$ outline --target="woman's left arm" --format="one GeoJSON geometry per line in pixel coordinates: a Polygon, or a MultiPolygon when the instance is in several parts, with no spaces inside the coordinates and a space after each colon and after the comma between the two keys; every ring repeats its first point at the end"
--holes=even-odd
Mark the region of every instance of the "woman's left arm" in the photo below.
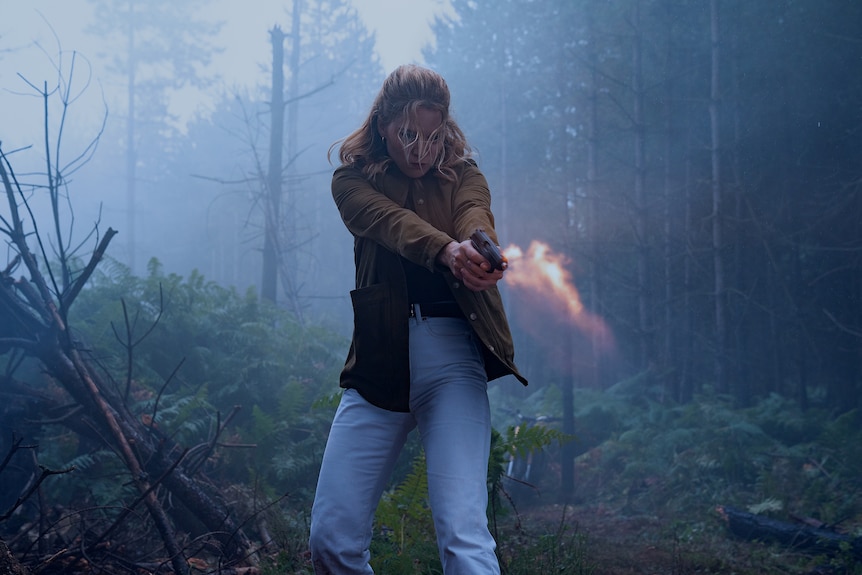
{"type": "Polygon", "coordinates": [[[474,164],[469,163],[465,167],[453,198],[454,206],[453,212],[455,229],[458,237],[463,240],[450,242],[440,253],[437,259],[440,264],[449,267],[455,277],[462,281],[464,285],[473,291],[481,291],[494,287],[503,276],[504,271],[493,269],[491,265],[475,248],[469,238],[478,227],[484,230],[496,244],[497,240],[494,228],[494,218],[490,208],[491,196],[485,177],[474,164]]]}
{"type": "Polygon", "coordinates": [[[494,228],[495,221],[491,208],[491,194],[485,177],[475,164],[471,162],[466,164],[459,182],[459,186],[454,195],[453,205],[454,227],[457,234],[457,238],[463,240],[468,239],[477,228],[481,228],[485,230],[494,242],[498,242],[494,228]]]}

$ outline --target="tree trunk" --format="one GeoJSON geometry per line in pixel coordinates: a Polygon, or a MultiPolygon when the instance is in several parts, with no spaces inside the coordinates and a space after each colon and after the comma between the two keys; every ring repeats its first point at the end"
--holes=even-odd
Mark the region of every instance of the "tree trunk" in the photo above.
{"type": "Polygon", "coordinates": [[[672,367],[674,357],[676,326],[673,302],[675,293],[673,278],[674,261],[673,236],[674,231],[673,220],[673,159],[674,119],[673,112],[674,85],[671,72],[675,45],[672,41],[672,32],[669,26],[665,33],[668,41],[665,59],[665,121],[663,175],[663,272],[664,300],[662,304],[664,337],[660,356],[665,380],[663,388],[665,394],[675,401],[680,401],[679,374],[672,367]]]}
{"type": "Polygon", "coordinates": [[[298,229],[296,209],[298,195],[295,190],[299,183],[296,167],[299,153],[299,140],[298,136],[300,89],[299,81],[302,43],[301,30],[302,0],[294,0],[291,27],[291,48],[290,52],[287,125],[287,172],[286,207],[282,216],[282,232],[284,236],[281,240],[284,247],[279,258],[281,265],[281,284],[289,306],[298,320],[302,322],[303,313],[299,300],[299,287],[296,279],[298,272],[298,261],[295,247],[299,244],[300,233],[298,229]]]}
{"type": "Polygon", "coordinates": [[[128,111],[126,125],[127,131],[126,154],[127,221],[128,267],[134,274],[136,263],[136,170],[137,160],[136,137],[136,56],[135,37],[134,0],[129,0],[128,60],[127,79],[127,103],[128,111]]]}
{"type": "MultiPolygon", "coordinates": [[[[574,402],[575,372],[571,356],[568,363],[568,373],[563,374],[562,389],[562,432],[571,437],[575,437],[574,402]]],[[[574,493],[575,479],[574,475],[575,469],[575,441],[567,441],[562,444],[560,451],[561,463],[561,491],[560,495],[562,503],[567,504],[573,503],[572,499],[574,493]]],[[[571,350],[573,343],[570,329],[566,336],[566,349],[571,350]]]]}
{"type": "Polygon", "coordinates": [[[263,264],[261,288],[261,298],[276,303],[280,252],[279,245],[279,232],[282,186],[282,166],[284,131],[284,51],[283,46],[285,34],[276,25],[270,32],[273,53],[271,99],[271,124],[269,158],[264,210],[264,231],[263,264]]]}
{"type": "Polygon", "coordinates": [[[652,371],[655,363],[653,344],[653,333],[651,312],[652,298],[649,275],[650,265],[650,242],[648,228],[649,221],[646,196],[646,135],[644,109],[644,98],[641,43],[640,2],[635,0],[633,7],[632,22],[634,36],[632,46],[632,75],[634,138],[634,166],[635,170],[634,185],[634,214],[637,254],[638,315],[639,323],[641,369],[652,371]]]}
{"type": "MultiPolygon", "coordinates": [[[[586,16],[589,52],[589,77],[587,123],[587,158],[586,175],[587,219],[586,226],[589,260],[589,282],[590,304],[597,313],[601,315],[602,285],[601,278],[602,270],[600,265],[601,257],[598,236],[599,219],[598,158],[598,58],[596,46],[596,38],[592,10],[586,9],[586,16]]],[[[597,333],[593,333],[591,339],[593,370],[592,381],[600,389],[604,389],[608,383],[604,374],[604,363],[600,349],[602,344],[597,333]]]]}
{"type": "MultiPolygon", "coordinates": [[[[738,67],[739,58],[736,26],[730,26],[731,44],[732,50],[730,55],[733,96],[732,102],[733,128],[732,172],[733,176],[734,227],[731,233],[733,238],[734,254],[732,265],[734,272],[734,292],[738,294],[748,294],[749,260],[752,250],[746,249],[750,245],[743,226],[746,209],[745,188],[739,152],[742,138],[742,130],[740,114],[740,75],[738,67]]],[[[751,337],[752,327],[743,306],[749,305],[747,301],[741,301],[739,306],[729,306],[741,308],[734,315],[733,361],[734,369],[734,395],[742,406],[749,406],[752,402],[752,392],[749,383],[752,354],[751,337]]]]}
{"type": "MultiPolygon", "coordinates": [[[[692,163],[691,154],[687,152],[685,162],[683,187],[684,195],[683,237],[685,242],[683,265],[683,295],[681,324],[684,336],[682,346],[682,354],[679,360],[681,372],[680,379],[680,401],[685,404],[693,398],[696,390],[693,377],[694,349],[694,318],[693,314],[695,257],[692,248],[692,244],[694,237],[694,220],[692,163]]],[[[691,150],[694,138],[692,132],[692,122],[687,122],[685,150],[691,150]]]]}
{"type": "Polygon", "coordinates": [[[715,380],[716,390],[720,393],[729,393],[727,371],[727,320],[724,257],[724,230],[723,197],[721,169],[720,100],[721,96],[720,81],[720,71],[721,53],[720,49],[719,0],[710,0],[711,62],[711,88],[709,108],[711,136],[711,162],[712,166],[711,183],[713,205],[712,222],[712,240],[714,281],[715,343],[715,380]]]}

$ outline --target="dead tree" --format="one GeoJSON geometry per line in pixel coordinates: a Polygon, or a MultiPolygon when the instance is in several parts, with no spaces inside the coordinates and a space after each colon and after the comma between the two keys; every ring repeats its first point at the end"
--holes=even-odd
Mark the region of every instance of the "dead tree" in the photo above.
{"type": "MultiPolygon", "coordinates": [[[[127,505],[130,510],[142,503],[158,532],[174,573],[185,574],[189,571],[186,555],[177,538],[173,521],[157,495],[163,487],[180,503],[171,513],[191,513],[209,532],[211,539],[230,563],[254,561],[255,555],[249,540],[227,508],[200,478],[196,467],[186,468],[183,460],[187,451],[156,432],[128,409],[125,396],[105,380],[106,376],[87,355],[85,347],[73,337],[68,321],[70,308],[103,257],[116,231],[110,228],[102,235],[94,227],[95,246],[83,268],[74,270],[72,255],[55,246],[63,244],[63,238],[54,239],[54,260],[50,256],[35,216],[7,157],[0,146],[0,180],[8,205],[8,215],[0,214],[0,234],[5,238],[11,261],[0,272],[0,355],[13,352],[32,358],[69,395],[75,407],[63,421],[68,427],[104,445],[121,457],[139,496],[127,505]]],[[[48,152],[48,187],[53,203],[59,196],[57,188],[63,184],[62,174],[53,166],[48,152]]],[[[53,209],[53,229],[61,230],[59,210],[53,209]]],[[[107,532],[93,541],[85,541],[81,549],[95,545],[106,537],[107,532]]],[[[47,101],[50,95],[47,89],[39,92],[47,101]]]]}

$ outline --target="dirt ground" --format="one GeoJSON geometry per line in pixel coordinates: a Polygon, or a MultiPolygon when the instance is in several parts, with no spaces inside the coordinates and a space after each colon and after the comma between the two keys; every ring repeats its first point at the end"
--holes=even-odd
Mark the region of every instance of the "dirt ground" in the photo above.
{"type": "Polygon", "coordinates": [[[585,536],[587,557],[595,575],[674,575],[707,574],[761,575],[765,574],[834,575],[859,573],[858,566],[842,564],[830,558],[809,556],[778,546],[737,539],[727,529],[716,512],[705,512],[704,521],[695,525],[665,517],[627,516],[601,506],[576,506],[548,505],[519,512],[520,527],[526,534],[558,531],[564,520],[568,533],[577,532],[585,536]]]}

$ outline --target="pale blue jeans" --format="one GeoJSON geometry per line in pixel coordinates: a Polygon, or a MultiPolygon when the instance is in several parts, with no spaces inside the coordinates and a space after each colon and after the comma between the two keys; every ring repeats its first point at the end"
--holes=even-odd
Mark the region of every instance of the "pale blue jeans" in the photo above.
{"type": "Polygon", "coordinates": [[[366,575],[374,573],[369,564],[374,513],[409,432],[418,427],[427,462],[429,495],[440,557],[446,575],[480,575],[500,573],[493,538],[488,529],[486,483],[491,431],[486,375],[476,338],[466,320],[454,318],[411,318],[409,335],[411,379],[410,413],[388,411],[370,404],[355,390],[345,390],[335,416],[325,450],[312,511],[310,545],[315,573],[319,575],[366,575]]]}

